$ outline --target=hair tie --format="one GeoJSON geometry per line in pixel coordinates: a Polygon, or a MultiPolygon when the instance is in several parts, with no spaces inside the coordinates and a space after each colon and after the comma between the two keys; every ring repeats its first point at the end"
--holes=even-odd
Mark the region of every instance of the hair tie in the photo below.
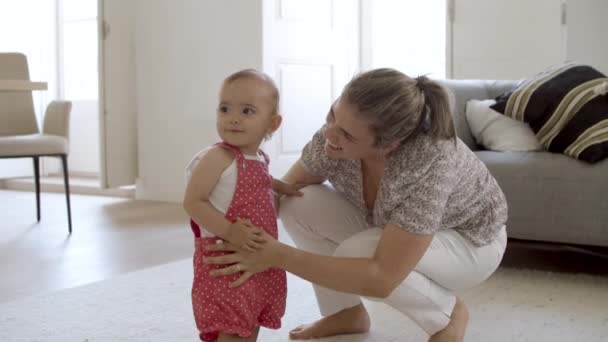
{"type": "Polygon", "coordinates": [[[424,75],[422,75],[415,78],[416,82],[416,85],[420,91],[424,94],[426,94],[426,87],[428,79],[429,78],[424,75]]]}

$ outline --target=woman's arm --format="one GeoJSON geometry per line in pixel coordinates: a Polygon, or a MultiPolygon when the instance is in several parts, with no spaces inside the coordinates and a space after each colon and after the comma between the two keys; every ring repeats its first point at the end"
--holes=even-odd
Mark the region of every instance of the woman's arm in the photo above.
{"type": "Polygon", "coordinates": [[[298,160],[297,162],[292,165],[292,166],[282,179],[285,182],[291,184],[300,184],[304,185],[321,184],[327,180],[322,177],[317,176],[310,173],[305,170],[301,165],[302,161],[298,160]]]}
{"type": "MultiPolygon", "coordinates": [[[[310,253],[281,243],[272,239],[267,242],[264,248],[254,253],[245,254],[239,251],[225,256],[204,258],[206,263],[217,264],[239,263],[240,267],[234,268],[228,267],[220,270],[214,271],[212,275],[226,275],[244,271],[244,275],[235,282],[234,287],[242,284],[253,274],[271,267],[280,268],[316,284],[339,291],[372,297],[386,297],[404,280],[417,264],[427,249],[432,239],[433,235],[419,235],[408,232],[394,225],[389,224],[385,228],[373,258],[355,258],[326,256],[310,253]]],[[[210,250],[236,250],[228,245],[209,246],[210,250]]]]}
{"type": "Polygon", "coordinates": [[[370,297],[387,297],[408,275],[415,267],[427,249],[432,239],[432,235],[419,235],[413,234],[393,225],[386,225],[373,258],[355,258],[326,256],[318,255],[284,245],[277,259],[277,266],[316,284],[342,292],[347,292],[370,297]]]}
{"type": "Polygon", "coordinates": [[[289,170],[281,180],[277,180],[273,178],[273,189],[275,192],[274,198],[275,206],[278,212],[280,205],[280,199],[282,195],[289,195],[302,196],[300,189],[305,186],[315,184],[321,184],[326,181],[324,178],[312,174],[306,171],[301,165],[302,161],[298,160],[289,170]]]}

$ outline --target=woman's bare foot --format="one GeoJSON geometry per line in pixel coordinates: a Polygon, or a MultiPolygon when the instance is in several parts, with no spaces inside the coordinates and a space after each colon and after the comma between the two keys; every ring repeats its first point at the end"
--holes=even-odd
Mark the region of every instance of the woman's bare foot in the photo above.
{"type": "Polygon", "coordinates": [[[469,317],[469,313],[467,308],[464,302],[458,298],[457,300],[451,316],[451,319],[447,327],[436,333],[430,337],[429,342],[460,342],[464,340],[465,332],[467,325],[469,317]]]}
{"type": "Polygon", "coordinates": [[[290,339],[301,340],[344,334],[365,333],[369,331],[370,321],[368,314],[362,303],[358,305],[338,312],[332,315],[324,317],[313,323],[302,325],[290,331],[290,339]]]}

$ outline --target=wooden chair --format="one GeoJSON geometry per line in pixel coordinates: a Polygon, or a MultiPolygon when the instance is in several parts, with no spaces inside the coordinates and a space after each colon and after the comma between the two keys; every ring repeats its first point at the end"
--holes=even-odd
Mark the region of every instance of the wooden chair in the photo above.
{"type": "Polygon", "coordinates": [[[71,109],[71,101],[52,101],[46,109],[42,127],[42,133],[40,133],[34,109],[32,94],[32,90],[46,90],[46,84],[39,82],[30,82],[26,55],[19,53],[0,53],[0,158],[32,158],[34,168],[37,210],[37,218],[40,222],[40,170],[39,165],[40,157],[59,157],[62,162],[67,208],[69,234],[72,230],[68,169],[67,160],[69,149],[69,120],[71,109]]]}

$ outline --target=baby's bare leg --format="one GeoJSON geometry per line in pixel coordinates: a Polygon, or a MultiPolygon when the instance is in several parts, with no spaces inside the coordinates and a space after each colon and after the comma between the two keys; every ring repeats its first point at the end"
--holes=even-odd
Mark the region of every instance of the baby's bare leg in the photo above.
{"type": "Polygon", "coordinates": [[[252,335],[246,338],[241,337],[237,335],[235,335],[220,333],[218,338],[218,342],[256,342],[259,331],[259,326],[252,331],[252,335]]]}

